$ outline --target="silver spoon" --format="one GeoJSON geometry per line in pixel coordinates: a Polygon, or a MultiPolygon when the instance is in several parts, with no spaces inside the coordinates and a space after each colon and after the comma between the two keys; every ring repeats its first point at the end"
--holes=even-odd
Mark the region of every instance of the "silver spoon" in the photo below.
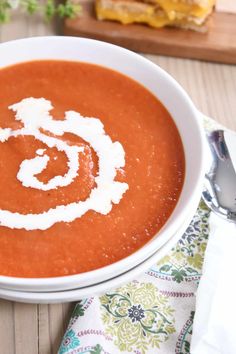
{"type": "Polygon", "coordinates": [[[218,215],[229,221],[236,223],[236,133],[229,131],[217,130],[207,134],[207,138],[209,145],[211,154],[212,162],[209,166],[205,175],[204,189],[202,195],[205,202],[210,209],[218,215]]]}

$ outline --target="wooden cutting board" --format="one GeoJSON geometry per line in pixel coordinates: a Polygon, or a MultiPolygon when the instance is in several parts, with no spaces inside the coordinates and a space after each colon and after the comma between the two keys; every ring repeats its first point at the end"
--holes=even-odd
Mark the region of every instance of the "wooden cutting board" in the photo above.
{"type": "Polygon", "coordinates": [[[120,23],[111,21],[97,21],[94,10],[94,2],[90,0],[81,0],[82,8],[82,12],[81,16],[75,19],[66,19],[63,32],[67,35],[79,36],[97,39],[113,43],[139,52],[197,59],[225,63],[236,64],[236,15],[223,13],[214,13],[208,21],[208,33],[201,33],[173,28],[156,29],[143,25],[138,24],[122,25],[120,23]]]}

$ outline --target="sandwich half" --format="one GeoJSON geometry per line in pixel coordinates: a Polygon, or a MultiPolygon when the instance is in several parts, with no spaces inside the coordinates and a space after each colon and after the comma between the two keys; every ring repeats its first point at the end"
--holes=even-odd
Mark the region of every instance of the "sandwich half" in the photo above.
{"type": "Polygon", "coordinates": [[[145,23],[153,27],[159,28],[166,26],[174,26],[199,30],[205,22],[214,7],[216,0],[96,0],[96,12],[98,20],[115,20],[124,24],[135,23],[145,23]]]}

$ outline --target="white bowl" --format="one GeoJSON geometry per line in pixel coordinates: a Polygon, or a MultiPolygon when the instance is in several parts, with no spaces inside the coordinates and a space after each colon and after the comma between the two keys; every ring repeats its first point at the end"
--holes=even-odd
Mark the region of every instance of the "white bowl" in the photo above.
{"type": "Polygon", "coordinates": [[[171,239],[167,242],[151,256],[141,263],[124,273],[100,283],[80,288],[70,290],[45,292],[16,291],[7,289],[0,289],[0,298],[13,301],[28,303],[40,303],[47,304],[67,302],[77,301],[88,297],[101,295],[109,290],[117,288],[132,280],[140,278],[149,268],[155,264],[170,251],[173,246],[177,243],[190,223],[192,218],[192,211],[191,211],[180,228],[171,239]]]}
{"type": "Polygon", "coordinates": [[[89,286],[101,282],[119,275],[143,262],[152,255],[173,237],[191,211],[193,215],[201,194],[204,169],[204,145],[203,130],[198,118],[199,114],[189,97],[179,84],[168,74],[156,65],[139,55],[117,46],[94,40],[72,37],[34,37],[0,44],[0,68],[13,64],[32,60],[47,59],[57,59],[87,62],[110,68],[127,75],[140,83],[155,95],[164,105],[170,113],[179,131],[185,152],[186,168],[185,180],[179,200],[171,216],[156,236],[140,249],[124,259],[105,267],[89,272],[76,275],[48,278],[21,278],[0,276],[0,288],[27,291],[58,291],[89,286]]]}

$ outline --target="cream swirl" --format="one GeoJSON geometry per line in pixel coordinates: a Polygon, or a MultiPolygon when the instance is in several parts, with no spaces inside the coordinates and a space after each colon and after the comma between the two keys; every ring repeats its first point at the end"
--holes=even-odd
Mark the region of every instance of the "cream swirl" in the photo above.
{"type": "Polygon", "coordinates": [[[56,147],[59,151],[63,151],[66,155],[68,159],[68,172],[63,176],[55,176],[46,183],[39,181],[36,176],[46,168],[50,157],[41,149],[35,152],[38,155],[31,159],[25,159],[21,164],[17,176],[18,180],[26,187],[40,189],[45,191],[69,185],[74,180],[78,173],[79,167],[79,153],[83,151],[83,148],[74,145],[70,145],[55,136],[61,136],[65,133],[71,133],[80,137],[89,144],[94,150],[98,157],[99,174],[95,177],[96,187],[92,189],[88,198],[84,201],[73,202],[66,205],[59,205],[55,207],[38,214],[23,214],[6,210],[0,210],[0,225],[11,228],[31,230],[39,229],[44,230],[50,227],[57,222],[70,222],[82,216],[90,209],[102,214],[108,214],[112,208],[112,203],[118,204],[128,188],[128,184],[114,180],[118,169],[125,166],[125,153],[122,145],[118,142],[112,142],[111,138],[105,134],[104,128],[102,122],[96,118],[90,118],[81,116],[78,112],[72,111],[65,112],[65,120],[54,120],[49,112],[53,108],[50,101],[43,98],[26,98],[8,108],[12,110],[16,113],[15,118],[23,123],[23,128],[16,130],[11,130],[10,128],[0,129],[0,142],[7,142],[10,137],[16,137],[21,135],[32,136],[41,141],[50,148],[56,147]],[[54,136],[49,136],[41,132],[42,130],[53,134],[54,136]]]}

